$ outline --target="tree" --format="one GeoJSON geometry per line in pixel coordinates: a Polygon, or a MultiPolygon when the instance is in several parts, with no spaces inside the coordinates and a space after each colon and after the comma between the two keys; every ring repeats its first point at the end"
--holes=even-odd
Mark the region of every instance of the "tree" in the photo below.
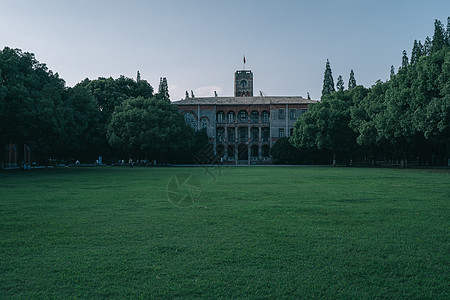
{"type": "Polygon", "coordinates": [[[414,40],[414,42],[411,54],[411,64],[415,64],[417,63],[419,59],[422,55],[421,47],[420,47],[418,42],[416,41],[418,40],[414,40]]]}
{"type": "Polygon", "coordinates": [[[96,127],[95,136],[97,150],[99,155],[101,154],[107,157],[114,155],[111,152],[110,145],[107,139],[107,130],[113,113],[116,107],[120,105],[126,100],[130,98],[140,97],[149,98],[153,97],[153,88],[146,80],[140,79],[139,82],[125,76],[121,76],[115,80],[111,77],[107,78],[100,77],[95,80],[86,79],[76,85],[75,87],[81,87],[90,92],[95,99],[99,113],[98,114],[98,123],[96,127]]]}
{"type": "Polygon", "coordinates": [[[324,74],[323,86],[322,93],[322,97],[327,95],[330,94],[335,91],[334,84],[331,67],[328,59],[327,58],[326,66],[324,74]]]}
{"type": "Polygon", "coordinates": [[[14,142],[20,145],[27,144],[32,148],[34,159],[39,159],[53,155],[57,150],[62,132],[66,129],[65,125],[64,109],[65,83],[57,74],[47,69],[46,65],[37,61],[34,54],[6,47],[0,53],[0,82],[0,107],[2,108],[0,124],[0,141],[2,150],[5,143],[14,142]]]}
{"type": "Polygon", "coordinates": [[[142,159],[156,159],[163,162],[171,162],[179,160],[189,153],[190,141],[193,136],[193,130],[189,125],[185,124],[184,119],[175,106],[164,99],[156,97],[148,98],[139,97],[135,98],[131,98],[125,101],[115,109],[108,127],[107,137],[111,146],[120,154],[142,159]]]}
{"type": "Polygon", "coordinates": [[[165,99],[169,101],[170,101],[170,95],[169,95],[167,79],[164,77],[165,78],[160,78],[160,80],[157,97],[162,98],[160,99],[165,99]]]}
{"type": "Polygon", "coordinates": [[[407,69],[408,63],[408,59],[407,55],[406,50],[403,50],[402,63],[402,69],[407,69]]]}
{"type": "Polygon", "coordinates": [[[287,137],[283,137],[278,139],[275,143],[270,150],[270,155],[272,156],[274,163],[279,164],[294,164],[299,163],[301,158],[301,154],[300,150],[292,145],[287,137]]]}
{"type": "Polygon", "coordinates": [[[337,79],[337,82],[336,87],[338,91],[344,91],[345,87],[344,89],[344,82],[341,75],[339,75],[337,79]]]}
{"type": "MultiPolygon", "coordinates": [[[[360,101],[354,101],[355,105],[351,109],[351,116],[350,127],[358,134],[356,142],[370,152],[366,155],[372,157],[372,165],[377,156],[384,142],[378,134],[377,125],[379,114],[385,110],[385,97],[386,91],[390,84],[379,81],[377,82],[370,90],[364,89],[364,93],[361,94],[360,101]]],[[[390,78],[392,79],[395,74],[390,78]]]]}
{"type": "Polygon", "coordinates": [[[390,71],[390,78],[392,79],[393,76],[395,76],[395,68],[392,64],[391,66],[390,71]]]}
{"type": "Polygon", "coordinates": [[[423,50],[423,55],[426,55],[427,56],[431,54],[432,42],[429,36],[427,36],[424,43],[423,50]]]}
{"type": "Polygon", "coordinates": [[[431,53],[437,52],[438,51],[442,49],[445,44],[445,32],[442,24],[441,21],[436,19],[434,25],[434,32],[431,49],[431,53]]]}
{"type": "Polygon", "coordinates": [[[79,86],[71,88],[67,88],[64,111],[65,129],[61,137],[58,157],[65,158],[80,159],[92,161],[100,154],[104,152],[102,141],[98,136],[97,132],[99,128],[99,114],[98,105],[93,95],[86,88],[79,86]]]}
{"type": "Polygon", "coordinates": [[[348,88],[348,89],[352,89],[356,87],[357,86],[356,81],[354,76],[354,72],[352,68],[351,70],[349,79],[348,88]]]}
{"type": "Polygon", "coordinates": [[[356,133],[349,127],[350,117],[350,108],[352,105],[354,94],[359,90],[355,88],[350,91],[345,91],[341,93],[333,93],[323,97],[321,102],[316,104],[310,105],[308,112],[298,119],[294,125],[294,133],[291,139],[292,144],[297,148],[306,149],[325,149],[331,151],[333,164],[336,165],[336,158],[338,154],[350,153],[350,161],[351,161],[353,146],[356,145],[356,133]]]}

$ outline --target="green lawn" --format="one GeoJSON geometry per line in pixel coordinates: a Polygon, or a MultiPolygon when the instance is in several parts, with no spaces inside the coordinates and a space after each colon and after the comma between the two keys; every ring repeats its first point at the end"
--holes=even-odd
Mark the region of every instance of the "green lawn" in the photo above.
{"type": "Polygon", "coordinates": [[[126,298],[184,298],[188,297],[223,298],[376,298],[449,298],[450,250],[450,178],[448,170],[410,170],[310,167],[270,167],[255,167],[199,168],[73,168],[0,172],[0,298],[94,298],[103,297],[126,298]],[[187,175],[192,176],[188,182],[191,186],[181,186],[187,175]]]}

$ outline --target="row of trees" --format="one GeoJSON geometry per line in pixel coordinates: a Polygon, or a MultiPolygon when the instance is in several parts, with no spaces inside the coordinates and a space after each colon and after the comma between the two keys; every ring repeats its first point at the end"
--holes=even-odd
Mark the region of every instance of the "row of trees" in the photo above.
{"type": "Polygon", "coordinates": [[[415,40],[410,61],[403,50],[402,65],[396,74],[392,70],[390,80],[385,82],[379,81],[369,89],[357,85],[352,71],[352,83],[347,90],[343,89],[342,78],[338,79],[337,92],[334,88],[330,64],[327,60],[324,78],[323,96],[320,103],[311,105],[310,110],[296,122],[294,132],[289,142],[301,151],[307,154],[314,150],[329,151],[334,165],[337,158],[350,164],[354,159],[370,161],[381,160],[400,160],[405,167],[408,158],[424,164],[447,165],[450,148],[450,37],[450,18],[445,32],[440,21],[435,20],[435,32],[432,40],[427,38],[424,46],[415,40]]]}
{"type": "Polygon", "coordinates": [[[182,116],[170,102],[166,78],[161,78],[158,93],[154,94],[152,86],[146,81],[141,79],[139,71],[136,80],[122,76],[116,79],[111,78],[85,79],[73,87],[66,87],[64,80],[48,69],[45,64],[38,62],[33,54],[6,47],[0,53],[0,131],[1,159],[4,159],[4,145],[11,142],[20,145],[26,144],[31,148],[33,160],[44,163],[50,158],[62,160],[76,159],[93,162],[100,155],[110,160],[117,158],[152,159],[165,162],[176,161],[189,161],[195,152],[208,142],[205,132],[196,132],[189,126],[185,124],[182,116]]]}

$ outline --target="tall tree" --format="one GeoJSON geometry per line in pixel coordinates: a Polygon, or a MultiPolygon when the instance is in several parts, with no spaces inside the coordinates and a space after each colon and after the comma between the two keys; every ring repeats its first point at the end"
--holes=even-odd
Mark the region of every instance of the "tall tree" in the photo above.
{"type": "Polygon", "coordinates": [[[353,69],[351,69],[349,80],[348,87],[348,89],[352,89],[356,87],[357,85],[355,78],[353,69]]]}
{"type": "Polygon", "coordinates": [[[354,101],[355,105],[351,109],[351,116],[350,127],[358,133],[357,142],[360,145],[369,150],[368,156],[372,156],[372,165],[380,150],[381,145],[383,144],[383,140],[380,139],[377,128],[378,116],[385,108],[385,96],[386,90],[389,86],[389,81],[385,83],[381,81],[377,81],[377,83],[372,86],[370,90],[365,90],[366,94],[363,94],[360,102],[354,101]]]}
{"type": "Polygon", "coordinates": [[[66,130],[64,113],[65,102],[65,83],[58,74],[48,70],[45,64],[37,61],[34,54],[6,47],[0,53],[0,82],[0,109],[2,107],[0,123],[0,145],[2,149],[4,144],[8,142],[14,142],[20,145],[26,144],[31,147],[35,159],[47,157],[57,152],[62,133],[66,130]]]}
{"type": "Polygon", "coordinates": [[[337,79],[337,82],[336,87],[338,91],[344,91],[345,87],[344,86],[344,82],[341,75],[339,75],[337,79]]]}
{"type": "Polygon", "coordinates": [[[442,24],[441,21],[436,19],[434,25],[434,33],[432,43],[431,52],[433,53],[438,51],[441,50],[445,43],[445,32],[442,24]]]}
{"type": "Polygon", "coordinates": [[[395,68],[392,64],[390,70],[390,77],[392,80],[393,76],[395,76],[395,68]]]}
{"type": "Polygon", "coordinates": [[[414,42],[411,54],[411,64],[416,64],[421,56],[422,56],[421,48],[418,43],[417,40],[414,40],[414,42]]]}
{"type": "Polygon", "coordinates": [[[159,98],[169,100],[170,98],[168,87],[167,79],[164,77],[165,78],[160,78],[159,88],[158,89],[158,93],[157,95],[159,98]]]}
{"type": "Polygon", "coordinates": [[[402,63],[402,69],[407,69],[408,63],[409,65],[408,61],[409,61],[408,59],[406,50],[403,50],[402,63]]]}
{"type": "Polygon", "coordinates": [[[423,55],[426,55],[427,56],[431,54],[432,42],[429,36],[427,36],[424,43],[423,50],[423,55]]]}
{"type": "Polygon", "coordinates": [[[327,58],[326,66],[324,74],[323,86],[322,93],[322,97],[330,94],[335,91],[334,84],[333,75],[332,77],[332,72],[329,60],[327,58]]]}

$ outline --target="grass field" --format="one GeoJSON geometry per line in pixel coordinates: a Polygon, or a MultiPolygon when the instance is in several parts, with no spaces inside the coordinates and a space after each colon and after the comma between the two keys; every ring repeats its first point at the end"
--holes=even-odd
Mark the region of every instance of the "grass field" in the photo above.
{"type": "Polygon", "coordinates": [[[198,298],[313,298],[449,298],[450,251],[450,178],[448,170],[409,170],[309,167],[272,167],[255,167],[201,168],[72,168],[43,170],[0,172],[0,298],[94,298],[103,297],[126,298],[198,298]],[[189,185],[181,185],[189,174],[189,185]]]}

